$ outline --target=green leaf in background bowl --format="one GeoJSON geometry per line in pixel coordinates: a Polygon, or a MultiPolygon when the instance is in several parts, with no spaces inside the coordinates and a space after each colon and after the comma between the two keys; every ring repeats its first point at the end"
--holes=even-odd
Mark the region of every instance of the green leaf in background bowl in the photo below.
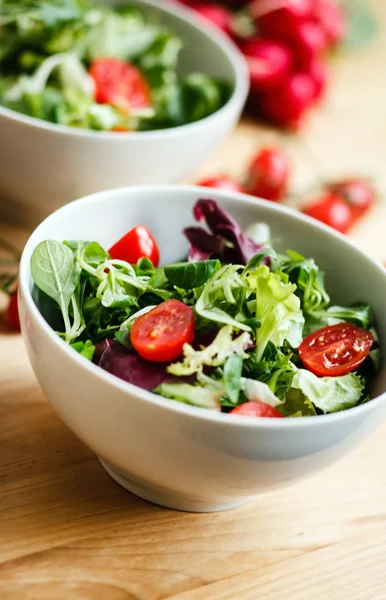
{"type": "Polygon", "coordinates": [[[349,50],[358,48],[367,43],[376,35],[378,28],[376,19],[366,4],[365,0],[341,0],[342,5],[346,13],[348,22],[348,31],[346,37],[341,46],[344,50],[348,49],[349,50]]]}

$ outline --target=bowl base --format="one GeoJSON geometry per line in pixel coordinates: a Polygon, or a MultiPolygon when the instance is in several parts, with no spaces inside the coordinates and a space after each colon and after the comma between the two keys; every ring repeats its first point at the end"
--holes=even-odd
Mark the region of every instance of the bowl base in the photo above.
{"type": "Polygon", "coordinates": [[[187,512],[211,512],[228,510],[245,504],[251,500],[251,497],[224,498],[218,499],[214,502],[209,500],[195,498],[187,495],[171,493],[164,491],[160,488],[150,486],[132,479],[118,471],[103,459],[98,457],[102,466],[111,477],[115,481],[125,489],[139,497],[154,504],[171,509],[187,512]]]}

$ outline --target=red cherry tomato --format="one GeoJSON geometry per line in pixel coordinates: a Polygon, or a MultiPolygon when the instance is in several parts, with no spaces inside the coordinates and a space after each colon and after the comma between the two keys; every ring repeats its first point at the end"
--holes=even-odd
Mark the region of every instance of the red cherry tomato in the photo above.
{"type": "Polygon", "coordinates": [[[326,36],[323,30],[319,24],[311,21],[306,21],[299,24],[288,41],[288,43],[293,51],[297,66],[301,68],[306,66],[313,60],[321,55],[327,46],[326,36]]]}
{"type": "Polygon", "coordinates": [[[150,231],[144,226],[140,225],[132,229],[113,245],[109,250],[109,254],[112,259],[116,259],[123,260],[132,264],[135,264],[140,258],[145,257],[150,259],[154,266],[158,266],[160,255],[156,241],[150,231]]]}
{"type": "Polygon", "coordinates": [[[303,213],[316,219],[328,225],[341,233],[346,233],[350,228],[353,222],[352,214],[349,206],[341,197],[334,193],[330,192],[326,192],[303,209],[303,213]]]}
{"type": "Polygon", "coordinates": [[[281,149],[275,148],[264,148],[256,155],[251,164],[249,171],[248,191],[253,195],[270,200],[277,201],[283,198],[287,190],[290,171],[290,163],[287,156],[281,149]]]}
{"type": "Polygon", "coordinates": [[[338,2],[333,2],[330,0],[314,0],[314,16],[317,22],[322,28],[325,34],[327,42],[330,47],[335,45],[342,41],[345,36],[347,27],[347,19],[343,8],[339,4],[338,2]]]}
{"type": "Polygon", "coordinates": [[[354,220],[362,216],[368,211],[375,200],[376,194],[372,185],[365,180],[357,179],[349,179],[345,181],[335,183],[330,186],[331,190],[345,200],[348,204],[351,210],[354,220]]]}
{"type": "Polygon", "coordinates": [[[312,0],[284,0],[281,2],[272,2],[272,0],[256,0],[250,4],[250,13],[257,23],[260,31],[264,37],[275,39],[283,40],[302,22],[312,16],[313,7],[312,0]]]}
{"type": "Polygon", "coordinates": [[[7,314],[7,319],[9,324],[12,328],[16,330],[20,330],[20,321],[18,307],[18,301],[17,292],[11,293],[7,314]]]}
{"type": "Polygon", "coordinates": [[[177,359],[181,354],[185,343],[191,343],[194,338],[194,314],[192,308],[177,300],[171,299],[162,303],[147,313],[137,319],[132,327],[130,335],[130,339],[133,346],[140,356],[150,361],[157,362],[167,362],[177,359]]]}
{"type": "Polygon", "coordinates": [[[289,74],[291,69],[292,61],[290,50],[284,45],[278,42],[274,42],[252,38],[241,43],[240,48],[245,57],[249,67],[250,74],[251,90],[259,93],[264,90],[275,87],[281,84],[289,74]]]}
{"type": "Polygon", "coordinates": [[[197,185],[205,187],[209,187],[223,190],[227,191],[240,192],[244,192],[243,188],[236,181],[230,177],[225,175],[221,175],[213,177],[204,179],[198,182],[197,185]]]}
{"type": "Polygon", "coordinates": [[[269,405],[269,404],[258,401],[250,401],[240,405],[230,411],[229,414],[239,415],[241,416],[258,417],[283,418],[282,414],[274,408],[269,405]]]}
{"type": "Polygon", "coordinates": [[[147,81],[136,66],[114,58],[102,58],[94,61],[91,66],[89,72],[95,83],[95,98],[98,103],[115,105],[122,109],[122,111],[127,112],[134,108],[148,108],[151,104],[151,93],[147,81]]]}
{"type": "Polygon", "coordinates": [[[259,100],[258,107],[264,117],[276,123],[281,126],[290,128],[297,127],[305,113],[309,109],[313,103],[315,98],[315,85],[311,76],[307,73],[300,72],[290,75],[279,89],[275,89],[264,92],[259,100]]]}
{"type": "Polygon", "coordinates": [[[305,72],[311,77],[314,87],[314,100],[316,101],[320,100],[323,96],[328,82],[328,72],[327,68],[321,58],[317,57],[310,61],[305,72]]]}
{"type": "Polygon", "coordinates": [[[374,340],[373,335],[368,331],[362,329],[352,324],[344,322],[322,328],[314,332],[305,338],[298,349],[300,357],[305,367],[318,376],[337,376],[344,375],[356,369],[365,359],[368,355],[374,340]]]}
{"type": "Polygon", "coordinates": [[[208,2],[198,2],[196,3],[191,3],[190,6],[198,13],[209,21],[209,22],[228,34],[230,33],[231,13],[228,9],[224,7],[214,3],[208,2]]]}

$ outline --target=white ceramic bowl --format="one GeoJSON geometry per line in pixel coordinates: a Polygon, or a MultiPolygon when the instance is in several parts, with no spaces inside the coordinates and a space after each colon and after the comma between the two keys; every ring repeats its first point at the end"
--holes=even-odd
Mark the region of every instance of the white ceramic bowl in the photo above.
{"type": "Polygon", "coordinates": [[[233,194],[197,187],[161,186],[124,189],[99,193],[69,204],[48,217],[32,234],[23,253],[20,270],[20,307],[22,330],[30,359],[37,378],[49,400],[71,430],[100,457],[103,465],[113,478],[129,490],[150,501],[181,510],[208,511],[225,509],[242,504],[255,495],[313,474],[342,457],[380,423],[386,414],[386,318],[385,314],[386,272],[342,236],[310,219],[279,205],[240,194],[233,194]],[[31,296],[30,256],[37,244],[44,239],[94,239],[107,247],[133,226],[141,222],[150,228],[159,242],[163,263],[182,259],[188,250],[182,232],[183,227],[193,224],[192,205],[201,197],[215,199],[244,226],[254,221],[264,221],[270,225],[273,237],[280,240],[279,250],[291,248],[313,257],[327,273],[327,284],[334,301],[350,303],[359,300],[371,303],[377,318],[382,350],[382,371],[373,387],[374,400],[359,407],[331,415],[291,419],[255,419],[231,416],[189,406],[162,398],[124,382],[84,359],[66,345],[51,329],[37,310],[31,296]]]}
{"type": "Polygon", "coordinates": [[[87,131],[53,124],[26,116],[0,106],[0,217],[35,225],[61,205],[83,195],[120,186],[175,183],[181,181],[209,155],[236,124],[246,99],[249,83],[248,69],[244,60],[237,48],[227,37],[190,11],[176,4],[157,0],[135,0],[150,14],[158,14],[161,21],[183,38],[185,45],[181,53],[180,73],[203,72],[228,81],[234,86],[234,92],[225,106],[211,116],[192,124],[175,128],[151,132],[117,133],[87,131]]]}

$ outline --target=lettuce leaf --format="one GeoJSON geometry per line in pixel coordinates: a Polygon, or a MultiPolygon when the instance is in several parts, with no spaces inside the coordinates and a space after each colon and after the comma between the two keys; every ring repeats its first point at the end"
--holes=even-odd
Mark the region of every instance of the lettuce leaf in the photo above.
{"type": "Polygon", "coordinates": [[[302,334],[304,319],[300,304],[300,299],[295,295],[296,285],[283,281],[279,275],[270,271],[268,266],[262,264],[254,271],[249,273],[248,277],[251,287],[255,287],[256,293],[256,316],[261,322],[261,327],[256,330],[256,360],[260,361],[267,345],[270,340],[275,346],[282,346],[286,339],[292,347],[298,347],[302,340],[302,334]]]}
{"type": "Polygon", "coordinates": [[[153,390],[153,393],[187,404],[202,408],[205,408],[220,411],[220,404],[221,392],[211,389],[184,383],[162,383],[153,390]]]}
{"type": "Polygon", "coordinates": [[[299,390],[319,409],[325,413],[331,413],[353,407],[360,401],[364,388],[361,378],[356,373],[349,373],[343,376],[333,377],[318,377],[309,371],[304,369],[299,369],[294,376],[292,382],[292,387],[299,390]]]}
{"type": "Polygon", "coordinates": [[[182,362],[174,363],[167,368],[168,372],[174,375],[179,376],[190,375],[202,371],[204,366],[215,367],[223,365],[229,356],[237,355],[243,359],[249,357],[244,348],[249,346],[252,342],[249,332],[244,332],[233,339],[233,331],[231,326],[224,326],[218,333],[212,343],[201,350],[196,350],[189,344],[185,344],[183,350],[184,357],[182,362]]]}

